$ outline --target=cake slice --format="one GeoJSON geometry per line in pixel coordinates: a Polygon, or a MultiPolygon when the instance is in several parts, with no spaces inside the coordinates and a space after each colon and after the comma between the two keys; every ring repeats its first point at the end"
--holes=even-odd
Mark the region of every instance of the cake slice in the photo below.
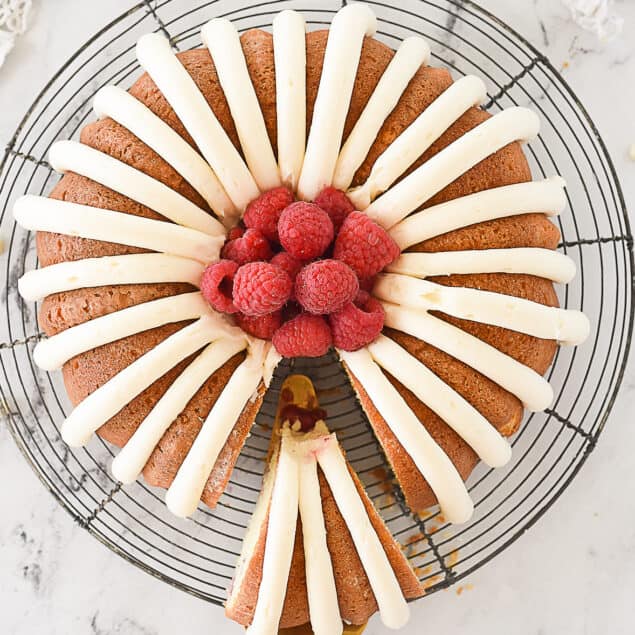
{"type": "Polygon", "coordinates": [[[234,581],[226,606],[226,615],[254,632],[268,632],[266,628],[290,628],[310,622],[315,633],[342,633],[343,623],[362,625],[379,609],[385,624],[394,627],[401,626],[407,620],[408,610],[405,601],[423,595],[423,589],[403,553],[372,504],[355,473],[347,462],[334,434],[330,434],[323,420],[317,421],[309,432],[301,432],[310,424],[311,413],[317,412],[317,400],[307,379],[293,376],[284,383],[278,421],[284,424],[275,428],[263,488],[245,538],[234,581]],[[299,413],[291,427],[285,413],[299,413]]]}

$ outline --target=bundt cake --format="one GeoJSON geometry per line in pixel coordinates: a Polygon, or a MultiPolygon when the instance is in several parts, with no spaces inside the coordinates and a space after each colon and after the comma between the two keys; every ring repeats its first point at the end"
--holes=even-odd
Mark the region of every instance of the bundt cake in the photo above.
{"type": "MultiPolygon", "coordinates": [[[[112,466],[114,476],[126,484],[142,474],[149,484],[167,488],[166,505],[179,516],[191,515],[200,500],[212,508],[223,492],[280,357],[321,355],[334,345],[410,508],[416,513],[438,502],[449,522],[466,522],[473,508],[464,482],[479,459],[496,468],[509,460],[511,449],[505,438],[518,430],[524,411],[546,409],[554,396],[544,376],[559,345],[583,342],[590,328],[583,313],[559,308],[553,282],[567,283],[576,272],[572,260],[555,251],[560,233],[548,217],[561,213],[566,203],[563,180],[557,176],[534,182],[520,144],[538,135],[539,118],[527,108],[513,107],[493,116],[478,107],[487,94],[483,81],[470,75],[454,82],[447,70],[428,66],[429,48],[421,38],[407,38],[396,52],[375,38],[377,19],[367,5],[355,3],[338,11],[329,30],[307,32],[301,14],[285,10],[274,19],[272,33],[254,29],[239,35],[229,21],[215,18],[201,29],[205,47],[175,54],[161,33],[146,34],[137,43],[137,57],[145,72],[127,91],[112,85],[98,91],[93,105],[99,119],[83,127],[79,141],[59,141],[50,148],[50,164],[63,175],[48,197],[25,195],[14,206],[17,223],[36,233],[40,269],[25,273],[18,286],[25,300],[41,300],[39,323],[48,337],[35,348],[35,361],[45,370],[61,369],[74,410],[61,427],[62,438],[71,445],[84,445],[94,432],[121,449],[112,466]]],[[[326,477],[320,479],[323,504],[332,500],[326,477]]]]}

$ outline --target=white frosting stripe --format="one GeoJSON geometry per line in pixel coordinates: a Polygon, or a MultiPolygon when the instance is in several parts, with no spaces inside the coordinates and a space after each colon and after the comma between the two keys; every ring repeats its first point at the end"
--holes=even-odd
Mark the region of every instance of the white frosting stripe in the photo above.
{"type": "Polygon", "coordinates": [[[262,345],[250,346],[247,358],[235,371],[212,408],[166,495],[166,505],[177,516],[186,517],[192,514],[196,509],[206,483],[218,457],[249,399],[254,395],[263,376],[263,367],[265,348],[263,341],[262,345]]]}
{"type": "Polygon", "coordinates": [[[69,445],[73,447],[85,445],[92,434],[144,390],[183,359],[198,350],[206,344],[223,335],[223,329],[216,320],[209,316],[205,316],[167,338],[157,346],[140,357],[84,399],[73,411],[62,425],[62,438],[69,445]]]}
{"type": "Polygon", "coordinates": [[[27,272],[18,280],[18,288],[21,296],[28,301],[40,300],[50,294],[80,289],[112,285],[150,283],[183,282],[198,286],[204,267],[202,263],[178,256],[155,253],[146,253],[83,259],[78,261],[64,262],[27,272]]]}
{"type": "Polygon", "coordinates": [[[454,287],[447,287],[431,282],[397,274],[380,274],[374,289],[374,294],[381,299],[416,309],[437,310],[456,317],[498,326],[541,338],[556,340],[566,344],[579,344],[588,336],[590,325],[588,319],[582,312],[551,307],[521,298],[477,289],[454,287]]]}
{"type": "Polygon", "coordinates": [[[78,142],[68,140],[55,142],[49,152],[49,160],[53,168],[60,172],[73,171],[104,185],[151,209],[178,224],[214,236],[223,235],[225,231],[221,223],[205,211],[166,185],[142,172],[106,154],[78,142]]]}
{"type": "Polygon", "coordinates": [[[506,273],[527,274],[542,277],[556,282],[567,283],[575,276],[576,269],[574,261],[570,257],[550,249],[532,248],[509,248],[427,253],[404,253],[393,263],[387,267],[387,271],[421,278],[443,275],[480,273],[506,273]]]}
{"type": "Polygon", "coordinates": [[[244,210],[247,204],[259,195],[259,190],[250,172],[194,81],[174,54],[167,39],[158,33],[143,35],[137,43],[136,52],[140,64],[145,69],[161,91],[176,113],[211,167],[238,210],[244,210]]]}
{"type": "Polygon", "coordinates": [[[268,388],[272,380],[276,368],[283,358],[282,357],[271,343],[267,343],[267,350],[263,364],[263,383],[268,388]]]}
{"type": "Polygon", "coordinates": [[[69,202],[26,194],[17,200],[13,210],[14,216],[19,225],[29,230],[51,232],[131,246],[159,252],[165,252],[207,263],[218,259],[224,240],[222,236],[213,237],[201,232],[167,222],[143,218],[115,211],[101,209],[69,202]]]}
{"type": "Polygon", "coordinates": [[[280,618],[282,614],[293,553],[297,523],[299,495],[299,471],[298,460],[294,452],[288,446],[294,442],[285,434],[282,439],[279,459],[271,499],[261,580],[252,624],[245,630],[248,635],[277,635],[280,618]]]}
{"type": "Polygon", "coordinates": [[[277,131],[278,164],[282,181],[294,190],[297,186],[304,158],[306,134],[306,40],[304,19],[300,13],[289,10],[285,10],[276,15],[273,21],[273,34],[276,89],[277,131]]]}
{"type": "Polygon", "coordinates": [[[566,196],[564,190],[565,182],[561,177],[557,176],[540,181],[521,183],[489,189],[445,202],[425,209],[406,218],[394,226],[389,232],[402,249],[448,232],[478,223],[500,218],[535,212],[551,215],[558,215],[566,206],[566,196]]]}
{"type": "Polygon", "coordinates": [[[372,36],[377,30],[377,21],[375,16],[367,5],[356,3],[343,7],[333,19],[329,33],[324,59],[321,78],[315,103],[312,122],[307,143],[306,153],[298,186],[298,195],[305,200],[313,200],[324,187],[331,184],[342,138],[343,132],[359,61],[364,36],[372,36]]]}
{"type": "Polygon", "coordinates": [[[248,70],[238,33],[230,21],[226,19],[213,19],[201,28],[202,39],[212,55],[216,70],[233,118],[247,164],[260,190],[266,191],[280,185],[280,177],[277,164],[260,107],[248,70]]]}
{"type": "Polygon", "coordinates": [[[315,635],[336,635],[342,633],[343,626],[338,603],[337,593],[331,559],[327,544],[326,533],[318,475],[316,458],[314,454],[309,454],[300,460],[300,485],[299,506],[302,523],[306,573],[306,581],[311,627],[315,635]]]}
{"type": "Polygon", "coordinates": [[[398,344],[385,336],[381,335],[367,347],[374,360],[413,393],[465,440],[485,463],[491,467],[501,467],[511,459],[511,447],[496,429],[486,418],[458,393],[398,344]]]}
{"type": "Polygon", "coordinates": [[[142,103],[124,90],[116,86],[106,86],[99,90],[95,96],[93,104],[94,110],[98,118],[110,117],[131,132],[159,155],[190,183],[205,200],[217,216],[231,215],[235,211],[233,205],[213,171],[202,157],[176,132],[142,103]]]}
{"type": "Polygon", "coordinates": [[[34,360],[40,368],[50,371],[60,368],[66,362],[77,355],[131,335],[166,324],[198,318],[202,315],[209,313],[209,307],[199,291],[146,302],[107,314],[67,329],[49,338],[38,343],[34,350],[34,360]]]}
{"type": "Polygon", "coordinates": [[[166,431],[209,377],[234,355],[245,348],[247,340],[239,338],[219,339],[208,346],[175,380],[115,458],[111,469],[114,477],[124,483],[131,483],[138,477],[154,450],[166,431]]]}
{"type": "Polygon", "coordinates": [[[483,101],[487,93],[486,86],[480,78],[473,76],[466,76],[453,83],[422,112],[386,149],[377,159],[366,182],[361,186],[351,191],[349,196],[358,209],[366,209],[377,195],[385,191],[458,119],[470,108],[478,105],[483,101]]]}
{"type": "Polygon", "coordinates": [[[363,163],[385,120],[398,103],[402,94],[421,65],[428,62],[430,54],[429,45],[420,37],[410,37],[404,40],[383,74],[361,115],[346,141],[339,155],[333,179],[333,186],[344,191],[349,187],[358,168],[363,163]]]}
{"type": "Polygon", "coordinates": [[[553,391],[548,381],[532,369],[500,351],[496,348],[453,325],[425,312],[407,308],[384,302],[385,325],[409,334],[434,346],[466,364],[490,379],[517,397],[530,411],[541,411],[553,402],[553,391]]]}
{"type": "Polygon", "coordinates": [[[404,449],[411,458],[434,492],[447,519],[454,523],[467,522],[473,513],[473,505],[461,476],[452,462],[434,440],[375,362],[367,348],[354,352],[338,351],[342,360],[364,388],[369,397],[404,449]]]}
{"type": "Polygon", "coordinates": [[[319,464],[328,482],[339,510],[349,530],[378,605],[382,622],[389,628],[398,629],[405,625],[409,618],[409,610],[398,581],[382,545],[377,535],[347,467],[346,462],[335,436],[330,435],[317,453],[319,464]]]}
{"type": "Polygon", "coordinates": [[[379,197],[364,210],[371,218],[386,228],[390,228],[419,207],[437,193],[481,161],[511,142],[528,140],[537,135],[539,128],[539,119],[533,111],[519,107],[513,107],[499,113],[472,129],[453,142],[379,197]]]}

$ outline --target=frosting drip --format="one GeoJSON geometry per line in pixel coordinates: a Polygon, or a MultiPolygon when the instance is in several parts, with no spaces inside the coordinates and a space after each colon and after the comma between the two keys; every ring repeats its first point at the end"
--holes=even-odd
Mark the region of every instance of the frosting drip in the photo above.
{"type": "Polygon", "coordinates": [[[27,272],[18,280],[18,288],[21,295],[27,301],[37,301],[51,294],[79,289],[113,285],[149,283],[182,282],[198,286],[204,267],[202,263],[178,256],[158,253],[147,253],[84,259],[79,261],[63,262],[27,272]]]}
{"type": "Polygon", "coordinates": [[[521,298],[477,289],[457,287],[447,287],[431,282],[397,274],[379,274],[373,293],[382,300],[416,309],[437,310],[456,317],[497,326],[545,339],[551,339],[567,344],[578,344],[585,340],[590,330],[588,318],[580,311],[563,309],[547,306],[521,298]]]}
{"type": "Polygon", "coordinates": [[[452,462],[434,440],[375,362],[367,348],[352,353],[338,350],[340,357],[348,369],[359,381],[382,417],[389,426],[401,445],[411,458],[432,489],[446,518],[452,523],[462,523],[468,521],[473,512],[473,505],[461,476],[452,462]]]}
{"type": "Polygon", "coordinates": [[[333,186],[345,191],[350,185],[357,170],[365,159],[385,120],[397,104],[408,84],[421,65],[428,62],[430,54],[429,46],[422,38],[410,37],[403,41],[380,79],[367,104],[343,146],[338,158],[333,179],[333,186]]]}
{"type": "Polygon", "coordinates": [[[132,167],[86,145],[72,141],[57,141],[49,150],[49,160],[53,168],[60,172],[73,171],[104,185],[151,209],[178,224],[214,236],[223,236],[225,231],[221,223],[189,200],[159,181],[132,167]]]}
{"type": "Polygon", "coordinates": [[[486,95],[486,87],[482,80],[474,76],[466,76],[452,84],[416,118],[414,122],[399,135],[377,159],[366,182],[362,186],[351,191],[349,195],[358,209],[366,209],[378,194],[387,190],[397,179],[402,174],[462,115],[471,107],[476,106],[484,100],[486,95]]]}
{"type": "Polygon", "coordinates": [[[52,232],[73,236],[116,243],[191,258],[203,263],[208,263],[217,259],[224,241],[222,236],[212,237],[199,231],[162,221],[144,218],[110,210],[105,210],[70,202],[30,195],[25,195],[17,200],[13,210],[16,221],[23,227],[30,230],[52,232]]]}
{"type": "Polygon", "coordinates": [[[248,203],[259,195],[259,189],[252,175],[195,83],[174,54],[167,39],[156,33],[141,36],[137,44],[136,51],[139,62],[156,84],[172,107],[195,142],[204,157],[214,171],[223,187],[237,209],[243,211],[248,203]]]}
{"type": "Polygon", "coordinates": [[[213,171],[201,156],[167,124],[157,116],[147,107],[124,90],[116,86],[105,86],[97,92],[94,99],[93,108],[98,118],[110,117],[131,132],[165,160],[197,190],[217,216],[230,215],[236,210],[213,171]]]}
{"type": "Polygon", "coordinates": [[[307,143],[306,152],[298,187],[298,195],[305,200],[314,200],[320,191],[332,182],[360,56],[364,36],[372,36],[378,27],[375,15],[366,5],[356,3],[343,7],[333,19],[329,33],[318,92],[315,103],[312,122],[307,143]]]}
{"type": "Polygon", "coordinates": [[[305,22],[301,14],[290,10],[284,10],[273,19],[273,33],[276,86],[277,136],[278,161],[281,178],[284,183],[293,189],[297,186],[304,158],[306,133],[306,49],[305,22]]]}
{"type": "Polygon", "coordinates": [[[265,191],[280,186],[280,177],[276,161],[257,97],[252,84],[238,34],[231,22],[225,19],[214,19],[202,27],[201,35],[212,56],[216,70],[233,118],[245,158],[250,171],[260,190],[265,191]]]}
{"type": "Polygon", "coordinates": [[[513,141],[527,141],[537,135],[539,128],[539,119],[534,112],[526,108],[514,107],[498,113],[466,133],[423,164],[364,209],[371,218],[387,229],[393,226],[479,162],[513,141]]]}

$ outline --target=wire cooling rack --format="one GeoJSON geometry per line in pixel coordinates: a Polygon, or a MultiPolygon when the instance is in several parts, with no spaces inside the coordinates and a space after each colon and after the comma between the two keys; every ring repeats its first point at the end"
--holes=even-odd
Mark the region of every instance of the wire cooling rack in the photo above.
{"type": "Polygon", "coordinates": [[[606,422],[623,376],[633,325],[633,244],[622,194],[606,148],[583,106],[546,58],[510,28],[470,1],[426,0],[394,3],[368,1],[380,18],[379,38],[394,48],[407,35],[423,35],[432,46],[434,64],[449,67],[456,76],[475,73],[486,80],[490,96],[485,108],[493,112],[515,104],[533,107],[543,121],[540,137],[528,146],[528,155],[535,178],[559,173],[567,179],[568,208],[558,220],[562,236],[561,250],[575,259],[579,273],[573,283],[559,290],[562,305],[585,310],[593,325],[590,340],[578,348],[561,348],[548,375],[557,395],[551,409],[530,415],[514,439],[513,461],[505,468],[494,471],[479,465],[467,483],[477,508],[469,524],[450,527],[438,512],[421,519],[408,510],[334,354],[309,365],[300,360],[280,367],[226,492],[214,512],[201,507],[188,522],[173,517],[163,505],[163,492],[140,482],[122,488],[107,471],[114,451],[97,437],[85,448],[71,450],[60,441],[59,425],[70,410],[59,373],[48,374],[35,367],[31,351],[41,336],[37,326],[37,304],[26,304],[17,295],[17,278],[37,264],[33,235],[15,226],[11,213],[12,203],[23,193],[46,194],[58,178],[45,159],[54,140],[76,137],[81,126],[91,118],[91,99],[102,85],[113,83],[128,87],[139,73],[133,47],[140,34],[161,30],[177,51],[201,46],[199,27],[214,16],[230,17],[239,29],[269,28],[274,15],[284,7],[303,11],[310,29],[326,27],[341,3],[310,0],[259,2],[165,0],[140,2],[96,34],[64,64],[35,100],[7,147],[0,169],[1,234],[7,238],[5,316],[0,325],[0,404],[17,445],[45,485],[77,523],[118,554],[154,576],[206,600],[221,604],[231,579],[245,527],[258,494],[268,439],[281,381],[290,370],[309,374],[351,461],[430,592],[445,588],[493,558],[540,518],[572,480],[593,448],[606,422]]]}

